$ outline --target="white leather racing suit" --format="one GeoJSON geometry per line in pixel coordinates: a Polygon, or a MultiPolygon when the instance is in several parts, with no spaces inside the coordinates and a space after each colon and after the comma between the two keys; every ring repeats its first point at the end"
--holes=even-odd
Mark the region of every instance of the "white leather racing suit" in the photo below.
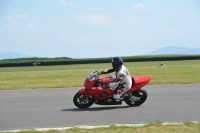
{"type": "Polygon", "coordinates": [[[116,71],[116,79],[115,81],[108,84],[109,88],[114,90],[117,89],[116,93],[117,91],[117,95],[118,94],[121,96],[131,88],[132,82],[132,78],[127,68],[123,65],[122,66],[118,71],[117,71],[113,69],[110,69],[102,71],[101,73],[104,74],[110,73],[116,71]]]}

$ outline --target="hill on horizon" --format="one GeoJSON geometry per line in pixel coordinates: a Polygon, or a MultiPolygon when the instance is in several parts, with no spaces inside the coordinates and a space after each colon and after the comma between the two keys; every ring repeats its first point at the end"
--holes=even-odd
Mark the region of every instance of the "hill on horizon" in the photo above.
{"type": "Polygon", "coordinates": [[[200,54],[200,48],[192,48],[182,47],[170,46],[168,47],[164,47],[154,51],[147,54],[145,55],[156,55],[171,54],[200,54]]]}
{"type": "Polygon", "coordinates": [[[10,59],[23,58],[30,58],[34,56],[28,55],[27,55],[15,52],[10,52],[8,53],[0,54],[0,60],[6,59],[10,59]]]}

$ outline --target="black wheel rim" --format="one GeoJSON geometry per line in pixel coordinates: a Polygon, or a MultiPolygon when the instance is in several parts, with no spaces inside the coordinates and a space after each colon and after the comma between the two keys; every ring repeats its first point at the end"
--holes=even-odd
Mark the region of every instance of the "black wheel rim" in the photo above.
{"type": "Polygon", "coordinates": [[[135,105],[140,102],[143,96],[143,92],[139,91],[137,93],[131,94],[134,96],[140,98],[140,100],[138,101],[129,101],[130,104],[135,105]]]}
{"type": "Polygon", "coordinates": [[[89,104],[92,98],[91,96],[89,97],[85,97],[84,95],[80,95],[77,99],[77,101],[79,104],[80,105],[85,105],[89,104]]]}

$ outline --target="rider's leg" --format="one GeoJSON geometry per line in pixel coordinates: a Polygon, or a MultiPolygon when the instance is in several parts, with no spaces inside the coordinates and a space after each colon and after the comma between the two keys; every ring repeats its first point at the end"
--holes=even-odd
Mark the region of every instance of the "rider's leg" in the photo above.
{"type": "Polygon", "coordinates": [[[129,90],[129,88],[120,88],[115,92],[117,93],[113,95],[113,98],[118,101],[119,101],[121,96],[129,90]]]}

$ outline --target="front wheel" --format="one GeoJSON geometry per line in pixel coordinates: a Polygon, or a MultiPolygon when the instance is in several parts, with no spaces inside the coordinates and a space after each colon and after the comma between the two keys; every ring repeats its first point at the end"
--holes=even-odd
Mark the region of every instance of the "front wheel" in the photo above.
{"type": "Polygon", "coordinates": [[[73,101],[75,106],[77,106],[79,108],[88,108],[89,107],[94,103],[95,99],[91,96],[87,97],[83,94],[76,93],[74,96],[73,101]]]}
{"type": "Polygon", "coordinates": [[[127,100],[125,101],[127,105],[132,106],[132,107],[135,106],[139,106],[145,102],[147,98],[147,94],[146,90],[142,89],[141,89],[136,92],[132,92],[132,96],[134,96],[138,98],[140,100],[135,101],[131,100],[127,100]]]}

